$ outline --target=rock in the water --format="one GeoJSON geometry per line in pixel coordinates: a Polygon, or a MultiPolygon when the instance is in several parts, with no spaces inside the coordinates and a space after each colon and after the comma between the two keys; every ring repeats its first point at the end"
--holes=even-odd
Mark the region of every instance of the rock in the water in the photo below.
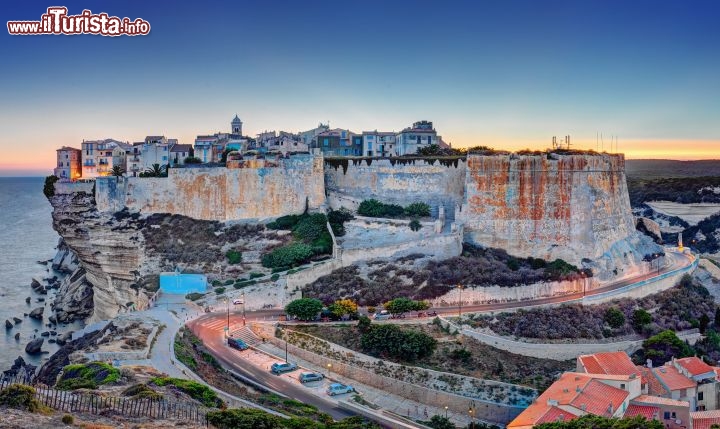
{"type": "Polygon", "coordinates": [[[13,317],[13,319],[15,323],[15,324],[23,322],[22,321],[22,319],[16,318],[18,317],[13,317]]]}
{"type": "Polygon", "coordinates": [[[19,376],[28,381],[33,377],[37,367],[33,365],[26,363],[22,357],[18,357],[14,362],[10,369],[3,371],[3,375],[12,378],[19,376]]]}
{"type": "Polygon", "coordinates": [[[36,339],[31,341],[27,344],[25,349],[26,353],[31,354],[39,354],[43,351],[41,349],[43,342],[44,344],[44,339],[40,338],[41,339],[36,339]]]}
{"type": "Polygon", "coordinates": [[[54,315],[50,315],[52,316],[49,316],[48,320],[53,324],[57,324],[57,321],[55,316],[54,315]]]}
{"type": "Polygon", "coordinates": [[[51,343],[56,343],[56,340],[54,339],[49,339],[48,342],[51,343]]]}
{"type": "Polygon", "coordinates": [[[41,297],[42,298],[38,298],[37,301],[38,302],[44,302],[45,300],[45,299],[41,297]]]}
{"type": "Polygon", "coordinates": [[[41,336],[44,337],[49,337],[50,333],[47,331],[45,331],[41,333],[41,336]]]}
{"type": "Polygon", "coordinates": [[[10,329],[13,328],[13,325],[10,321],[6,319],[5,324],[6,329],[10,329]]]}
{"type": "Polygon", "coordinates": [[[27,297],[25,301],[29,304],[31,300],[31,297],[27,297]]]}
{"type": "Polygon", "coordinates": [[[38,307],[30,312],[29,317],[34,318],[38,320],[42,320],[43,317],[44,307],[38,307]]]}
{"type": "Polygon", "coordinates": [[[42,288],[42,284],[37,279],[33,278],[31,282],[31,288],[34,290],[38,290],[36,289],[42,288]]]}
{"type": "Polygon", "coordinates": [[[19,340],[20,338],[20,334],[18,331],[15,335],[15,340],[19,340]]]}
{"type": "Polygon", "coordinates": [[[53,330],[52,330],[50,331],[49,331],[51,336],[56,336],[57,334],[57,332],[53,330]]]}

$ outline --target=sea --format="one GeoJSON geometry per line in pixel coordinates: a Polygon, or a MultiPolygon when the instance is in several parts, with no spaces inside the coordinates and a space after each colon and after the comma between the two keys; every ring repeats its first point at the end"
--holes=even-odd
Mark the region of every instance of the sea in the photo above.
{"type": "Polygon", "coordinates": [[[46,326],[48,316],[52,314],[50,306],[56,291],[51,289],[46,296],[35,294],[30,287],[33,278],[43,279],[62,274],[53,272],[50,261],[54,256],[60,236],[52,229],[51,206],[43,193],[44,177],[20,177],[6,178],[0,177],[0,372],[9,368],[18,356],[22,356],[25,361],[37,365],[43,364],[59,347],[47,341],[55,336],[46,337],[42,349],[44,354],[32,356],[25,354],[25,345],[34,338],[39,338],[43,331],[55,330],[59,334],[68,330],[77,330],[83,326],[79,323],[50,327],[46,326]],[[24,315],[41,306],[45,306],[44,321],[38,321],[24,315]],[[13,316],[22,319],[11,329],[6,329],[4,320],[10,320],[14,325],[13,316]],[[26,303],[26,297],[31,297],[31,303],[26,303]],[[19,331],[20,335],[19,341],[14,338],[19,331]]]}

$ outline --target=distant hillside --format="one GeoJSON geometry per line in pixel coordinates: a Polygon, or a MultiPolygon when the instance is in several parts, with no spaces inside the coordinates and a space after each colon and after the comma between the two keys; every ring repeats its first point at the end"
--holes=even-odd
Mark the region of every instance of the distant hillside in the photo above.
{"type": "Polygon", "coordinates": [[[629,178],[640,178],[644,179],[667,178],[697,177],[708,176],[720,176],[720,159],[716,160],[685,161],[671,160],[647,159],[638,159],[636,160],[626,160],[626,173],[629,178]]]}

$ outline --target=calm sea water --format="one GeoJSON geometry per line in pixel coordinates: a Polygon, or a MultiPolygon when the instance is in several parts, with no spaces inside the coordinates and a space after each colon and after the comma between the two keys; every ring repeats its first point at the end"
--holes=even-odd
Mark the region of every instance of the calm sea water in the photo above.
{"type": "MultiPolygon", "coordinates": [[[[76,329],[80,326],[60,326],[56,329],[46,327],[47,317],[52,314],[49,305],[52,301],[55,291],[50,291],[46,297],[33,293],[30,284],[33,277],[46,278],[58,274],[51,272],[50,264],[39,264],[38,261],[47,261],[54,256],[59,237],[52,228],[51,207],[42,192],[44,178],[0,178],[0,371],[9,368],[13,360],[19,356],[34,364],[40,364],[48,358],[50,353],[31,357],[24,352],[25,346],[35,335],[39,337],[41,332],[52,329],[61,332],[71,329],[76,329]],[[45,306],[45,322],[40,322],[23,315],[40,306],[45,306]],[[23,321],[10,330],[5,330],[5,319],[14,323],[12,317],[17,317],[23,321]],[[14,335],[20,331],[20,340],[15,340],[14,335]],[[27,296],[32,298],[30,305],[25,302],[27,296]],[[38,298],[45,298],[45,302],[38,302],[38,298]]],[[[57,349],[57,345],[48,343],[47,336],[42,349],[52,353],[57,349]]]]}

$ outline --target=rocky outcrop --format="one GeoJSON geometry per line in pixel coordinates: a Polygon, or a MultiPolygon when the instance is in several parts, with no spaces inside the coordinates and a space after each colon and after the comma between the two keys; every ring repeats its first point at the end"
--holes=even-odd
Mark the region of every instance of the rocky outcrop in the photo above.
{"type": "Polygon", "coordinates": [[[57,252],[55,256],[52,260],[52,269],[68,274],[75,272],[79,267],[79,260],[75,254],[65,242],[64,238],[60,238],[57,248],[57,252]]]}
{"type": "MultiPolygon", "coordinates": [[[[56,194],[50,201],[53,207],[53,226],[61,236],[68,250],[76,256],[79,267],[61,283],[54,306],[59,321],[65,322],[90,316],[90,321],[109,319],[128,308],[128,304],[133,303],[137,309],[145,309],[149,298],[141,291],[131,287],[137,280],[137,273],[144,260],[144,254],[141,246],[142,236],[137,229],[128,227],[109,214],[99,214],[95,208],[93,195],[83,192],[56,194]]],[[[57,258],[63,261],[75,259],[68,255],[57,258]]],[[[73,264],[64,264],[69,268],[73,264]]],[[[66,253],[62,248],[60,253],[66,253]]]]}
{"type": "Polygon", "coordinates": [[[29,317],[39,320],[42,320],[44,311],[44,307],[39,307],[34,309],[29,313],[29,317]]]}
{"type": "Polygon", "coordinates": [[[6,377],[10,379],[16,378],[20,378],[24,380],[31,380],[34,376],[37,366],[26,363],[22,357],[18,357],[14,362],[12,366],[7,370],[3,371],[3,377],[6,377]]]}
{"type": "Polygon", "coordinates": [[[661,244],[663,243],[662,237],[662,233],[660,227],[658,223],[648,218],[644,217],[638,217],[636,220],[636,229],[652,238],[656,243],[661,244]]]}
{"type": "Polygon", "coordinates": [[[26,353],[27,353],[31,355],[38,354],[42,353],[42,352],[41,348],[44,342],[44,338],[41,338],[30,341],[26,346],[25,349],[26,353]]]}

